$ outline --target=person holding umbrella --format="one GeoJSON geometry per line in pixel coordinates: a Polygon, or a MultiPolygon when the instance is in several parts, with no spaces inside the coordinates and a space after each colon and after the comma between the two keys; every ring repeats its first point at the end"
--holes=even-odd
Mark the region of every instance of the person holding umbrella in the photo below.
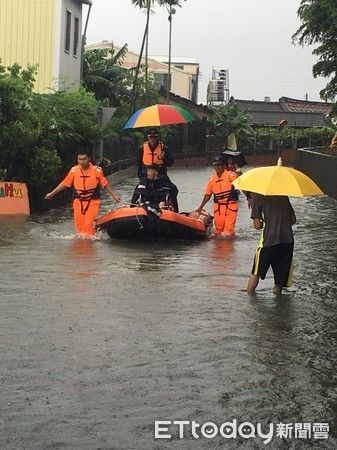
{"type": "Polygon", "coordinates": [[[237,172],[240,176],[242,173],[241,167],[248,164],[247,163],[243,154],[239,151],[235,151],[229,150],[224,146],[223,150],[219,155],[224,161],[227,166],[227,170],[234,172],[237,172]]]}
{"type": "Polygon", "coordinates": [[[292,265],[294,242],[292,227],[296,222],[296,217],[288,197],[279,195],[271,196],[265,196],[258,194],[252,194],[251,215],[255,229],[263,229],[259,244],[255,254],[251,275],[248,282],[247,290],[248,294],[254,294],[260,279],[264,279],[271,265],[274,276],[275,285],[273,291],[276,295],[281,293],[283,288],[291,286],[292,282],[292,265]]]}
{"type": "Polygon", "coordinates": [[[174,162],[174,158],[170,154],[168,147],[161,141],[159,139],[159,132],[157,128],[150,128],[147,133],[148,140],[144,142],[142,146],[138,150],[136,158],[136,162],[138,173],[139,180],[146,176],[146,167],[150,165],[156,164],[159,168],[159,177],[167,176],[167,167],[172,166],[174,162]]]}
{"type": "Polygon", "coordinates": [[[250,294],[254,293],[260,278],[264,279],[269,267],[273,269],[275,282],[274,293],[278,294],[282,292],[283,287],[290,286],[292,271],[292,260],[294,241],[292,229],[292,225],[296,223],[295,214],[287,196],[296,197],[302,197],[316,195],[324,195],[324,193],[309,176],[293,168],[283,166],[281,158],[278,158],[277,165],[254,168],[247,171],[233,182],[235,188],[251,192],[251,203],[252,211],[251,215],[255,229],[263,229],[259,245],[255,257],[252,271],[248,282],[247,291],[250,294]]]}

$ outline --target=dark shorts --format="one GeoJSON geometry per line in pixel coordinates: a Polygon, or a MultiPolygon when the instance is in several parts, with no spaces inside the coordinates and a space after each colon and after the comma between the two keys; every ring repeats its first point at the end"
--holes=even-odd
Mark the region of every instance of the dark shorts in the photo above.
{"type": "Polygon", "coordinates": [[[286,244],[279,244],[274,246],[258,248],[255,255],[253,267],[251,273],[255,275],[259,275],[261,279],[265,279],[267,273],[270,266],[271,266],[273,271],[275,284],[281,287],[289,287],[292,283],[292,264],[294,243],[288,243],[286,244]]]}

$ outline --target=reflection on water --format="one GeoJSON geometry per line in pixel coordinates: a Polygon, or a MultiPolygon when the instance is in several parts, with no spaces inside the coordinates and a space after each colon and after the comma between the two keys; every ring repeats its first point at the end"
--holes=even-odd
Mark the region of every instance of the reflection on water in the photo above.
{"type": "Polygon", "coordinates": [[[90,239],[84,239],[74,238],[69,246],[65,255],[66,257],[67,265],[69,265],[71,269],[70,273],[72,277],[77,277],[81,280],[82,279],[89,279],[95,275],[100,266],[99,259],[97,252],[97,247],[95,247],[95,243],[90,239]]]}
{"type": "MultiPolygon", "coordinates": [[[[188,420],[221,422],[234,420],[267,423],[329,422],[331,436],[325,441],[274,438],[268,449],[336,448],[337,388],[336,370],[337,226],[336,220],[337,202],[327,198],[291,199],[299,222],[295,227],[295,266],[293,287],[277,298],[272,293],[273,280],[271,272],[259,285],[256,296],[248,297],[245,291],[260,233],[253,229],[246,201],[241,196],[236,239],[198,242],[136,242],[112,240],[103,234],[98,241],[76,239],[71,208],[54,211],[42,216],[32,216],[28,220],[0,218],[0,242],[2,262],[0,334],[2,345],[2,395],[4,430],[0,436],[0,449],[72,448],[165,449],[208,449],[219,448],[256,449],[264,447],[261,440],[185,439],[154,441],[153,425],[155,420],[188,420]]],[[[190,211],[198,206],[211,170],[205,169],[171,170],[171,179],[179,186],[181,210],[190,211]]],[[[125,203],[131,196],[135,178],[116,187],[125,203]]],[[[103,197],[102,214],[112,207],[110,197],[103,197]]]]}
{"type": "Polygon", "coordinates": [[[19,237],[27,231],[27,226],[29,221],[29,217],[24,215],[0,215],[0,246],[10,245],[13,239],[21,238],[19,237]]]}
{"type": "MultiPolygon", "coordinates": [[[[211,258],[214,262],[216,266],[220,266],[223,270],[225,264],[225,269],[230,269],[231,266],[235,259],[235,238],[231,239],[213,239],[212,253],[211,258]]],[[[227,270],[224,271],[227,272],[227,270]]]]}

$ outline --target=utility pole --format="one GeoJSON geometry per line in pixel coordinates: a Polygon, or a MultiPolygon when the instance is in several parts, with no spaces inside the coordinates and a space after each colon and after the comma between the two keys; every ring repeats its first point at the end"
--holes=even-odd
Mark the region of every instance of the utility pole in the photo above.
{"type": "Polygon", "coordinates": [[[86,40],[86,35],[89,21],[92,4],[89,4],[89,7],[87,15],[84,29],[82,37],[81,46],[81,51],[80,70],[80,81],[82,85],[83,77],[83,71],[84,59],[84,55],[86,40]]]}
{"type": "Polygon", "coordinates": [[[172,7],[172,5],[170,5],[169,16],[168,18],[169,22],[169,49],[168,68],[168,76],[167,89],[167,93],[166,104],[169,104],[169,96],[171,88],[171,47],[172,27],[172,13],[173,15],[175,11],[172,7]]]}

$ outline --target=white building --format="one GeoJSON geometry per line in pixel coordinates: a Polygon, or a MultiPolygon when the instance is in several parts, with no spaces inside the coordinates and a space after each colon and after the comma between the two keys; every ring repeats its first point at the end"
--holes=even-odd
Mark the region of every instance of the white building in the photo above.
{"type": "MultiPolygon", "coordinates": [[[[198,89],[199,64],[195,58],[182,58],[171,57],[171,92],[182,97],[197,103],[198,89]]],[[[159,56],[148,56],[148,70],[153,73],[154,79],[159,90],[162,85],[166,90],[168,83],[168,64],[167,57],[159,56]]],[[[137,65],[139,57],[139,53],[128,51],[124,59],[122,66],[127,68],[134,69],[137,65]]],[[[102,43],[96,44],[90,44],[85,47],[86,50],[95,49],[114,48],[117,52],[122,48],[108,41],[103,41],[102,43]]],[[[145,57],[144,54],[141,60],[141,64],[145,67],[145,57]]]]}

